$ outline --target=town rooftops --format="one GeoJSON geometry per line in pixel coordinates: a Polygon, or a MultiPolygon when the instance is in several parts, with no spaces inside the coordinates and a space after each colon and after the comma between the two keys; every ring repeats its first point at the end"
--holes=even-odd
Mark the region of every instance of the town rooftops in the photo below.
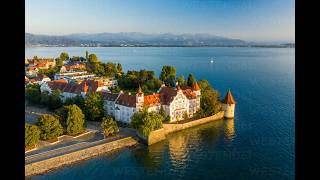
{"type": "Polygon", "coordinates": [[[65,80],[63,79],[58,80],[50,81],[46,84],[52,89],[58,89],[62,91],[63,92],[67,92],[72,93],[79,94],[82,92],[86,93],[89,92],[96,92],[98,88],[103,86],[103,83],[99,82],[100,81],[88,80],[84,80],[79,84],[71,82],[69,83],[65,80]]]}
{"type": "Polygon", "coordinates": [[[161,103],[160,98],[160,94],[154,94],[150,95],[144,96],[144,103],[145,105],[150,106],[157,105],[161,103]]]}
{"type": "Polygon", "coordinates": [[[226,104],[236,104],[236,103],[234,99],[230,90],[229,89],[223,101],[222,102],[226,104]]]}

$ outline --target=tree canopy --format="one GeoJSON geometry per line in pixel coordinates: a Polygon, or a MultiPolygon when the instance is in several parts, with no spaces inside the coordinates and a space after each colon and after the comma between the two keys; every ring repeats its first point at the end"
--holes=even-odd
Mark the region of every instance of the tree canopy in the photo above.
{"type": "Polygon", "coordinates": [[[201,101],[200,101],[202,112],[203,112],[205,116],[209,116],[213,115],[217,113],[221,110],[221,103],[219,100],[219,92],[213,89],[207,89],[203,91],[201,97],[201,101]]]}
{"type": "Polygon", "coordinates": [[[193,75],[194,74],[189,74],[188,78],[187,83],[188,86],[193,87],[193,85],[194,85],[196,81],[193,75]]]}
{"type": "Polygon", "coordinates": [[[102,95],[96,92],[92,92],[94,93],[89,93],[85,99],[84,100],[83,111],[87,120],[96,121],[101,121],[101,119],[104,115],[104,112],[102,95]]]}
{"type": "Polygon", "coordinates": [[[181,86],[186,85],[186,82],[183,75],[180,75],[177,80],[178,84],[181,86]]]}
{"type": "Polygon", "coordinates": [[[163,66],[162,69],[161,73],[159,78],[168,86],[174,86],[175,84],[176,75],[176,71],[175,67],[171,66],[163,66]]]}
{"type": "Polygon", "coordinates": [[[81,109],[76,105],[70,105],[68,106],[64,106],[67,112],[67,116],[65,120],[66,124],[66,130],[67,134],[71,135],[75,135],[81,133],[85,131],[85,119],[84,114],[83,114],[81,109]]]}
{"type": "Polygon", "coordinates": [[[112,135],[114,135],[119,132],[119,128],[118,128],[117,124],[111,116],[105,116],[107,117],[103,117],[101,125],[103,132],[105,137],[112,135]]]}
{"type": "Polygon", "coordinates": [[[69,56],[68,53],[64,52],[63,51],[60,55],[60,57],[59,57],[62,62],[68,60],[69,60],[69,56]]]}
{"type": "Polygon", "coordinates": [[[39,128],[35,125],[33,125],[25,123],[25,146],[31,146],[37,144],[39,141],[41,132],[39,128]]]}
{"type": "Polygon", "coordinates": [[[63,134],[63,128],[59,121],[55,116],[47,114],[43,114],[45,115],[40,116],[37,124],[41,131],[40,137],[44,140],[49,140],[57,137],[63,134]]]}
{"type": "Polygon", "coordinates": [[[159,129],[163,127],[162,123],[164,119],[164,117],[158,113],[154,112],[151,112],[143,111],[141,112],[137,112],[133,114],[132,119],[130,126],[133,128],[138,130],[138,132],[144,136],[148,136],[152,131],[159,129]]]}
{"type": "Polygon", "coordinates": [[[94,64],[99,62],[98,58],[96,54],[90,54],[88,58],[88,62],[91,64],[94,64]]]}

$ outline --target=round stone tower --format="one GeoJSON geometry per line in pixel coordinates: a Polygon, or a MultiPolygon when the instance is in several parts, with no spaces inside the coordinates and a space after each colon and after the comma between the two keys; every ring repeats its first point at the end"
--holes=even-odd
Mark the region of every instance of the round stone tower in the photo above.
{"type": "Polygon", "coordinates": [[[235,106],[236,103],[234,99],[230,90],[231,89],[229,89],[223,101],[222,100],[223,105],[222,103],[222,108],[224,112],[224,117],[227,118],[234,118],[234,114],[235,106]]]}

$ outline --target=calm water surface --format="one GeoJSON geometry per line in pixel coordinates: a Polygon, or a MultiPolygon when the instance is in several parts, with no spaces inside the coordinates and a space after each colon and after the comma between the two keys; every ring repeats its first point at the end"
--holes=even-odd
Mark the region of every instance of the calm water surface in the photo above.
{"type": "Polygon", "coordinates": [[[96,53],[101,60],[105,62],[110,61],[122,63],[124,70],[153,69],[158,75],[163,65],[172,65],[176,67],[178,75],[183,74],[186,78],[189,72],[193,73],[197,80],[206,79],[224,96],[228,88],[230,88],[237,102],[234,120],[222,120],[197,127],[174,134],[164,141],[149,147],[141,145],[133,148],[121,150],[101,156],[64,168],[59,169],[46,174],[32,177],[32,179],[160,179],[251,179],[294,179],[295,169],[294,165],[295,161],[294,127],[295,121],[295,70],[295,49],[279,48],[115,48],[79,48],[74,47],[62,48],[51,47],[49,48],[26,48],[26,57],[32,57],[36,55],[40,57],[58,57],[62,51],[68,52],[70,56],[85,56],[86,49],[91,53],[96,53]],[[214,62],[210,63],[212,57],[214,62]]]}

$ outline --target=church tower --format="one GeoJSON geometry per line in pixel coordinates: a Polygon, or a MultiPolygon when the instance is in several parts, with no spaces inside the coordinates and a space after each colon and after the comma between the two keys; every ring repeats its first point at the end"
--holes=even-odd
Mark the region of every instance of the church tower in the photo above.
{"type": "Polygon", "coordinates": [[[196,95],[196,110],[197,112],[200,108],[200,104],[201,90],[198,84],[196,83],[198,82],[195,82],[192,88],[193,91],[196,95]]]}
{"type": "Polygon", "coordinates": [[[140,85],[137,93],[136,96],[136,107],[138,111],[142,110],[144,102],[144,93],[143,93],[141,88],[140,85]]]}
{"type": "Polygon", "coordinates": [[[231,89],[229,89],[223,101],[222,102],[222,107],[224,111],[224,117],[227,118],[234,118],[234,114],[235,106],[236,103],[234,99],[230,90],[231,89]]]}

